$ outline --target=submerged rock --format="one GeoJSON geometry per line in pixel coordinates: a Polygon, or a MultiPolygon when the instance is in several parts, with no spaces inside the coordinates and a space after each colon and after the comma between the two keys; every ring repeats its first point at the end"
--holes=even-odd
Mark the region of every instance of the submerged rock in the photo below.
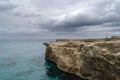
{"type": "Polygon", "coordinates": [[[45,57],[50,60],[57,64],[57,67],[61,70],[70,73],[74,74],[82,78],[89,80],[120,80],[120,41],[119,39],[115,40],[111,40],[107,41],[102,39],[103,40],[58,40],[55,42],[49,43],[45,43],[46,47],[47,47],[46,50],[45,57]]]}

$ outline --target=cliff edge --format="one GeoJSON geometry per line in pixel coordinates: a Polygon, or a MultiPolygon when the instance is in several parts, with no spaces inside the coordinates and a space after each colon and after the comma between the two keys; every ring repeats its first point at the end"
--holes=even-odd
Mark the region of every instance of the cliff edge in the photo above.
{"type": "Polygon", "coordinates": [[[120,39],[110,40],[106,40],[102,39],[96,40],[88,39],[84,40],[80,40],[76,39],[78,40],[58,40],[55,42],[48,43],[44,43],[44,46],[45,44],[47,48],[46,49],[45,57],[50,60],[57,64],[57,67],[61,70],[70,73],[74,74],[81,77],[82,78],[88,80],[120,80],[120,39]]]}

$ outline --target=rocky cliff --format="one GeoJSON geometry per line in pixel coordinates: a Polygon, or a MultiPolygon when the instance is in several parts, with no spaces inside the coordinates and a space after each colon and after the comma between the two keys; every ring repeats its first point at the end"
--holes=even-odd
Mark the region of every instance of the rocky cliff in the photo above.
{"type": "Polygon", "coordinates": [[[45,57],[50,60],[57,64],[57,66],[59,69],[69,73],[71,73],[81,77],[87,80],[120,80],[120,39],[116,39],[118,40],[58,40],[55,42],[47,43],[43,43],[45,44],[47,48],[46,49],[45,57]]]}

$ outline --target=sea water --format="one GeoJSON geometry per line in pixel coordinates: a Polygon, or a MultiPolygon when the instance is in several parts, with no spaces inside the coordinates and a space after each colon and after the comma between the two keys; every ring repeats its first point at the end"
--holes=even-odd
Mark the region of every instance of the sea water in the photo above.
{"type": "Polygon", "coordinates": [[[48,42],[55,41],[50,39],[48,40],[0,40],[0,80],[83,80],[78,77],[71,74],[69,74],[59,70],[54,63],[50,61],[45,59],[45,48],[46,48],[43,44],[44,42],[48,42]]]}

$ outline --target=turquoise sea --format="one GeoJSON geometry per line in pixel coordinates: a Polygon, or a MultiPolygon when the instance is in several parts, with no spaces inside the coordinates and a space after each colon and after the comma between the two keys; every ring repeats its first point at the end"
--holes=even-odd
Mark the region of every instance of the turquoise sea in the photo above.
{"type": "Polygon", "coordinates": [[[48,42],[55,41],[50,39],[48,40],[0,40],[0,80],[83,80],[78,77],[71,74],[69,74],[59,70],[58,69],[55,64],[50,61],[45,59],[44,54],[45,56],[45,48],[46,48],[43,44],[44,42],[48,42]]]}

